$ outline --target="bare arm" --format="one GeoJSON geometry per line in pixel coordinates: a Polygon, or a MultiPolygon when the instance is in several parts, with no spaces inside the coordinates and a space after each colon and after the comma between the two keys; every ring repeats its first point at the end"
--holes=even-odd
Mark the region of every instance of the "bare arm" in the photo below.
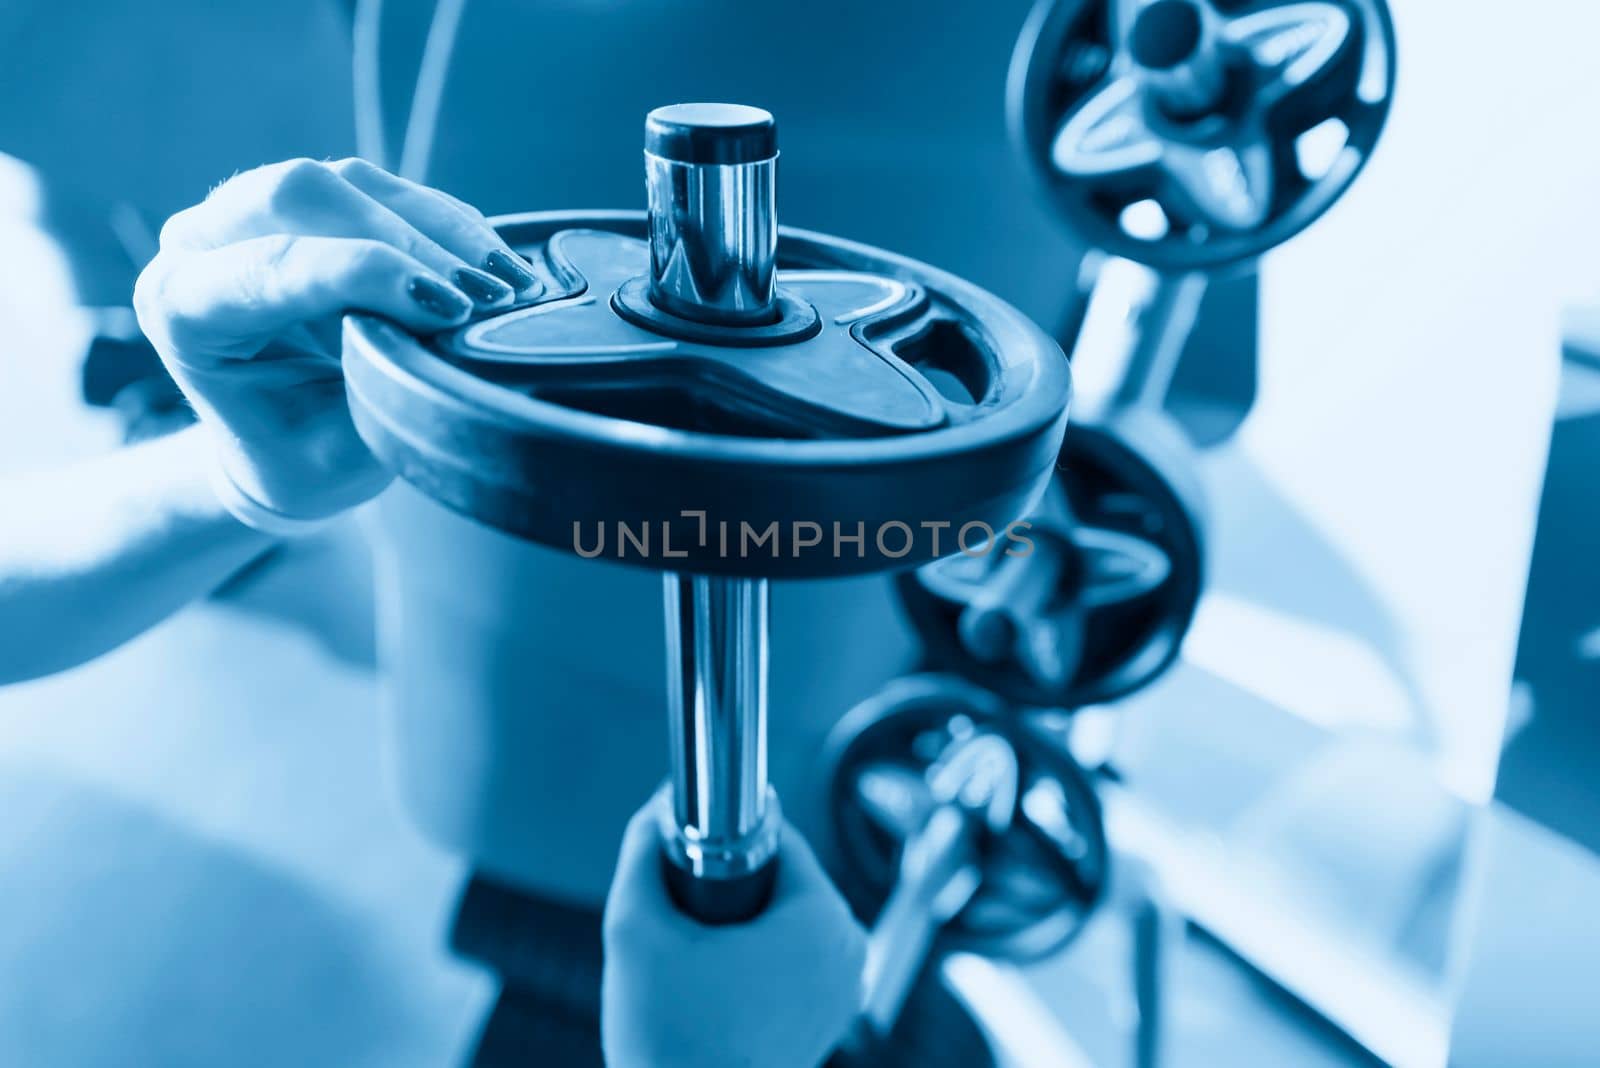
{"type": "Polygon", "coordinates": [[[0,664],[0,685],[40,676],[80,664],[122,644],[212,589],[271,545],[272,539],[237,522],[218,502],[207,477],[213,447],[200,427],[63,468],[0,479],[0,664]]]}
{"type": "Polygon", "coordinates": [[[140,325],[201,420],[197,428],[73,467],[0,482],[0,685],[73,666],[117,646],[213,588],[272,542],[252,527],[280,530],[337,515],[379,493],[391,476],[361,442],[346,405],[338,346],[339,318],[351,309],[381,316],[421,332],[463,323],[473,308],[507,307],[536,277],[477,212],[444,194],[400,179],[356,158],[328,164],[301,158],[244,172],[219,186],[205,201],[176,215],[163,226],[160,251],[141,274],[133,294],[140,325]]]}

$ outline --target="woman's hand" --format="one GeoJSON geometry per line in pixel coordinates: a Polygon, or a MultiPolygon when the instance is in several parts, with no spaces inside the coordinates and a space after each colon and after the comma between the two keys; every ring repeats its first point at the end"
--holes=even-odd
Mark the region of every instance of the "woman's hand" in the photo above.
{"type": "Polygon", "coordinates": [[[774,896],[764,912],[746,924],[706,927],[676,910],[663,883],[655,799],[629,823],[605,911],[601,1028],[607,1063],[612,1068],[815,1068],[841,1040],[860,1008],[866,937],[802,837],[790,827],[784,827],[774,896]]]}
{"type": "Polygon", "coordinates": [[[299,159],[257,168],[222,183],[205,201],[172,217],[162,229],[160,252],[141,274],[133,298],[141,326],[207,428],[228,478],[252,504],[292,520],[329,516],[374,496],[390,479],[358,437],[348,411],[339,359],[339,319],[348,310],[381,315],[417,332],[430,332],[462,323],[474,309],[507,305],[536,278],[475,210],[441,192],[402,180],[360,159],[325,162],[299,159]]]}

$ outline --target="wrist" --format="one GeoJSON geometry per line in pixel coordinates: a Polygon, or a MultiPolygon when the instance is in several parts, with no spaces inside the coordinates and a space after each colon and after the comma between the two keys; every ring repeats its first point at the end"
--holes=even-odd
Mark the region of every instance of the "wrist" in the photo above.
{"type": "Polygon", "coordinates": [[[313,519],[288,516],[259,502],[230,476],[214,435],[202,423],[135,447],[158,455],[159,479],[172,487],[167,496],[176,509],[190,518],[222,524],[250,538],[276,539],[312,533],[337,519],[339,512],[313,519]]]}
{"type": "Polygon", "coordinates": [[[265,504],[243,488],[230,473],[221,453],[213,449],[208,466],[208,481],[211,493],[218,504],[239,523],[252,530],[274,538],[297,538],[317,533],[325,529],[341,516],[342,512],[312,517],[291,515],[265,504]]]}

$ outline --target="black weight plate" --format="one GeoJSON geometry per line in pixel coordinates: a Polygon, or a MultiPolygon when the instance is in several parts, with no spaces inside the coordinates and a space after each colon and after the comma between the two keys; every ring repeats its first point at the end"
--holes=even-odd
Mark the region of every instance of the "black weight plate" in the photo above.
{"type": "Polygon", "coordinates": [[[954,532],[974,522],[998,529],[1027,510],[1049,474],[1065,423],[1070,374],[1059,347],[1021,314],[982,290],[921,263],[837,239],[785,228],[778,247],[784,321],[737,336],[657,330],[651,317],[629,307],[627,287],[646,264],[645,215],[635,212],[550,212],[495,219],[504,239],[532,262],[545,288],[538,300],[439,337],[417,338],[375,317],[347,318],[344,361],[352,411],[364,439],[398,474],[455,510],[524,538],[591,555],[602,530],[612,535],[598,555],[653,568],[748,577],[821,577],[913,566],[952,550],[954,532]]]}
{"type": "Polygon", "coordinates": [[[1019,960],[1037,959],[1059,950],[1075,936],[1104,895],[1110,860],[1099,802],[1086,773],[1058,743],[1008,711],[995,697],[951,676],[919,675],[898,679],[846,715],[830,737],[827,753],[832,838],[828,855],[833,876],[857,914],[870,923],[885,902],[897,877],[901,841],[864,809],[857,792],[858,777],[866,767],[896,766],[920,776],[945,747],[950,723],[959,716],[1007,738],[1017,754],[1020,772],[1018,811],[1011,828],[983,857],[983,881],[970,903],[940,932],[939,949],[1019,960]]]}
{"type": "Polygon", "coordinates": [[[1384,0],[1271,0],[1039,0],[1024,29],[1012,61],[1008,106],[1014,141],[1067,224],[1090,246],[1167,271],[1222,271],[1247,264],[1312,223],[1341,195],[1369,159],[1388,114],[1394,83],[1395,36],[1384,0]],[[1162,15],[1170,10],[1200,14],[1208,54],[1227,57],[1216,67],[1219,102],[1201,117],[1173,116],[1152,87],[1151,68],[1171,59],[1140,40],[1145,14],[1162,15]]]}
{"type": "MultiPolygon", "coordinates": [[[[1033,707],[1075,708],[1121,698],[1157,678],[1175,659],[1195,614],[1204,580],[1203,503],[1194,456],[1180,430],[1160,412],[1128,408],[1103,425],[1073,424],[1066,435],[1056,475],[1076,523],[1058,536],[1071,545],[1082,530],[1105,532],[1143,547],[1167,563],[1163,578],[1136,594],[1078,609],[1073,668],[1055,687],[1040,683],[1013,658],[978,659],[962,639],[958,625],[967,601],[938,577],[959,568],[988,568],[993,561],[955,557],[901,577],[899,587],[908,614],[927,648],[929,664],[937,670],[954,672],[1014,703],[1033,707]]],[[[1046,601],[1060,608],[1075,595],[1069,580],[1081,567],[1051,580],[1063,583],[1046,601]]],[[[1050,521],[1035,516],[1037,542],[1051,537],[1050,521]]]]}

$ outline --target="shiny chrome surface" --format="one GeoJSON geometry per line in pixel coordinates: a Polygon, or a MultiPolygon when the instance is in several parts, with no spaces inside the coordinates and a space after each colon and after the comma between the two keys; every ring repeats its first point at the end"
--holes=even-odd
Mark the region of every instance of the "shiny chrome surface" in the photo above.
{"type": "MultiPolygon", "coordinates": [[[[663,839],[669,859],[698,879],[733,879],[756,872],[776,856],[782,819],[767,769],[768,585],[765,580],[669,574],[664,577],[668,664],[668,703],[672,777],[670,819],[663,817],[663,839]]],[[[673,159],[645,151],[650,245],[650,299],[665,311],[698,321],[729,325],[767,322],[774,318],[777,229],[775,206],[775,141],[767,140],[761,149],[773,148],[770,158],[729,163],[718,148],[735,149],[748,144],[749,126],[720,126],[728,116],[755,118],[769,140],[774,135],[770,115],[755,109],[711,105],[658,109],[647,122],[647,143],[652,145],[656,119],[665,119],[701,162],[673,159]]]]}
{"type": "Polygon", "coordinates": [[[775,795],[769,786],[767,765],[768,585],[766,581],[669,574],[663,579],[668,649],[668,703],[674,826],[668,845],[678,854],[673,858],[696,875],[710,878],[727,877],[757,868],[776,852],[778,819],[775,795]]]}
{"type": "Polygon", "coordinates": [[[664,311],[694,320],[722,324],[766,323],[776,319],[775,288],[777,229],[775,194],[776,157],[756,162],[733,164],[684,163],[646,153],[651,270],[650,298],[664,311]]]}

